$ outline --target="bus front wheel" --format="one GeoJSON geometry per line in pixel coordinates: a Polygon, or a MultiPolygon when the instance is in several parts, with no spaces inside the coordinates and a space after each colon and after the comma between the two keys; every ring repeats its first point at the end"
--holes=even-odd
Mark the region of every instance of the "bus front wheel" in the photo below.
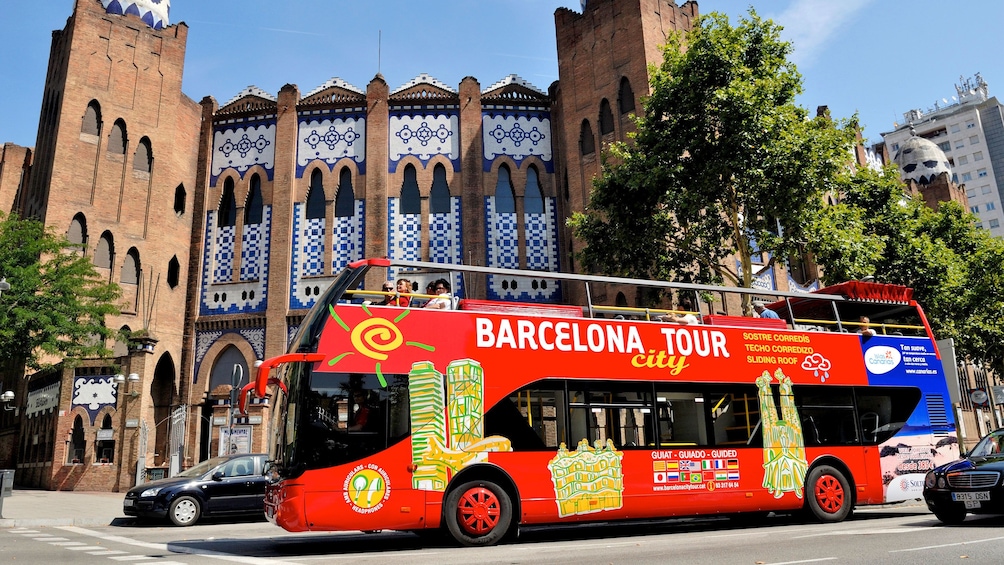
{"type": "Polygon", "coordinates": [[[446,525],[452,536],[461,544],[467,546],[488,546],[496,544],[503,538],[509,529],[512,519],[512,503],[506,491],[492,481],[481,480],[464,483],[450,492],[446,499],[444,509],[446,525]]]}
{"type": "Polygon", "coordinates": [[[813,515],[821,522],[840,522],[849,516],[852,506],[852,493],[849,483],[841,471],[827,465],[821,465],[811,470],[806,481],[806,503],[813,515]]]}

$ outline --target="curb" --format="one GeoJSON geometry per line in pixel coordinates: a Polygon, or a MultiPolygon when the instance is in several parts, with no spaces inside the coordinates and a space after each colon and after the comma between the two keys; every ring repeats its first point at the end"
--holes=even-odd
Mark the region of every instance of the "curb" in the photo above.
{"type": "Polygon", "coordinates": [[[85,527],[106,526],[111,525],[115,519],[101,518],[88,518],[78,517],[76,518],[40,518],[33,519],[29,518],[25,519],[0,519],[0,528],[41,527],[76,526],[85,527]]]}

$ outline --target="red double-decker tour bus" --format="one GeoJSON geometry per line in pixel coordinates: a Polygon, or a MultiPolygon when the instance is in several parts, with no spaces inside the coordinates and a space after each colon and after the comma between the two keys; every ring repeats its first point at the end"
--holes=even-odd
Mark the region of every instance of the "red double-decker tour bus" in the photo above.
{"type": "Polygon", "coordinates": [[[822,521],[843,521],[855,506],[920,498],[926,471],[959,456],[956,431],[941,360],[922,310],[905,287],[857,282],[801,294],[554,273],[546,273],[549,282],[588,298],[585,305],[518,304],[439,295],[453,308],[433,309],[416,306],[429,296],[413,293],[406,308],[375,304],[391,292],[371,290],[390,275],[409,278],[416,290],[440,278],[461,289],[485,288],[486,276],[526,282],[542,273],[379,259],[352,263],[336,279],[302,321],[287,354],[266,360],[245,392],[272,399],[269,481],[265,503],[267,519],[290,531],[374,530],[447,531],[463,545],[489,545],[517,532],[519,525],[804,510],[822,521]],[[597,286],[704,298],[686,320],[686,312],[601,305],[588,300],[597,286]],[[705,311],[739,303],[744,293],[766,298],[777,318],[730,316],[705,311]]]}

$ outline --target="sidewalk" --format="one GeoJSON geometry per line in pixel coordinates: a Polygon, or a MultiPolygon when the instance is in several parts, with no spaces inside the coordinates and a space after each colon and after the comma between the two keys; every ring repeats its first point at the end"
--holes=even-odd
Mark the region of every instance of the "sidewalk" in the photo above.
{"type": "Polygon", "coordinates": [[[53,491],[15,488],[11,496],[2,499],[2,519],[0,519],[0,528],[51,526],[94,526],[109,525],[116,519],[126,519],[123,510],[124,493],[73,491],[53,491]]]}

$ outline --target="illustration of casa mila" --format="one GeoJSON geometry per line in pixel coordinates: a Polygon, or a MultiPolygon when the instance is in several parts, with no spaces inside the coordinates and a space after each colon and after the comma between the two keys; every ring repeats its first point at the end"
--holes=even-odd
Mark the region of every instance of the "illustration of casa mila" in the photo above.
{"type": "Polygon", "coordinates": [[[443,375],[435,369],[431,362],[418,362],[413,364],[409,377],[409,393],[410,397],[413,463],[417,467],[413,475],[413,488],[421,490],[444,491],[448,480],[448,466],[445,461],[425,458],[425,454],[437,450],[446,445],[447,438],[445,416],[443,375]]]}
{"type": "Polygon", "coordinates": [[[483,370],[479,362],[470,359],[454,360],[446,367],[446,377],[448,394],[449,436],[449,448],[453,450],[462,450],[479,442],[484,439],[483,424],[483,370]]]}
{"type": "Polygon", "coordinates": [[[623,504],[623,478],[621,461],[624,453],[616,450],[611,440],[607,438],[605,446],[599,439],[595,443],[595,448],[590,447],[586,439],[582,439],[574,452],[569,452],[564,443],[560,444],[558,452],[548,465],[554,486],[559,517],[586,514],[621,508],[623,504]]]}

